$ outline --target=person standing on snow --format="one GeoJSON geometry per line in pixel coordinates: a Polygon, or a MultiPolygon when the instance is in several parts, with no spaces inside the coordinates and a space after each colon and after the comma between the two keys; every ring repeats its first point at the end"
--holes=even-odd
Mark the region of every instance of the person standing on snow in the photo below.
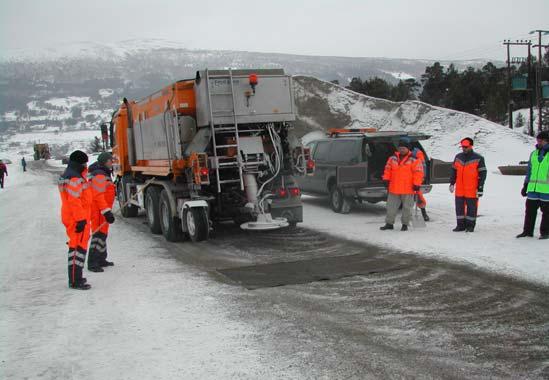
{"type": "MultiPolygon", "coordinates": [[[[430,219],[426,211],[426,207],[427,203],[425,198],[420,189],[416,193],[415,201],[417,205],[421,212],[423,218],[427,223],[430,219]]],[[[412,151],[412,156],[421,162],[422,167],[424,174],[425,179],[427,167],[425,160],[425,155],[422,150],[416,147],[412,151]]]]}
{"type": "Polygon", "coordinates": [[[2,160],[0,160],[0,188],[4,188],[4,176],[8,176],[7,166],[4,164],[2,160]]]}
{"type": "Polygon", "coordinates": [[[418,192],[423,181],[424,174],[422,164],[419,159],[413,157],[409,142],[402,140],[398,142],[398,151],[388,159],[384,169],[383,179],[388,185],[387,211],[386,220],[386,224],[379,229],[384,230],[390,230],[394,229],[394,222],[399,208],[402,204],[402,224],[401,231],[407,231],[411,218],[411,214],[414,202],[414,194],[418,192]]]}
{"type": "Polygon", "coordinates": [[[107,260],[107,240],[109,225],[114,223],[115,219],[111,209],[115,199],[116,190],[111,177],[113,160],[112,153],[104,152],[99,155],[96,163],[92,164],[89,168],[89,176],[93,197],[93,201],[91,209],[91,224],[92,234],[89,251],[88,264],[88,270],[94,272],[104,272],[103,267],[115,265],[114,263],[107,260]]]}
{"type": "Polygon", "coordinates": [[[88,243],[90,235],[90,212],[92,200],[92,193],[86,178],[88,157],[84,152],[77,150],[70,155],[68,164],[66,169],[59,179],[58,184],[61,200],[61,217],[69,240],[68,244],[69,248],[68,255],[68,269],[69,287],[73,289],[87,290],[91,287],[82,276],[82,272],[86,257],[88,243]]]}
{"type": "Polygon", "coordinates": [[[465,231],[470,232],[474,232],[476,221],[478,206],[478,198],[482,197],[484,185],[487,174],[484,158],[479,154],[473,151],[473,140],[468,137],[461,140],[460,144],[463,151],[455,156],[451,173],[449,189],[451,193],[455,193],[455,206],[457,222],[457,226],[452,230],[455,232],[465,231]]]}
{"type": "Polygon", "coordinates": [[[24,172],[26,172],[26,165],[27,167],[26,161],[24,157],[22,157],[21,162],[22,167],[24,172]]]}
{"type": "Polygon", "coordinates": [[[528,237],[533,237],[538,208],[540,208],[542,213],[542,218],[540,228],[540,239],[549,239],[549,131],[542,131],[537,136],[537,141],[536,148],[531,154],[527,172],[521,193],[523,197],[527,197],[525,210],[525,214],[523,232],[516,236],[517,238],[528,237]]]}

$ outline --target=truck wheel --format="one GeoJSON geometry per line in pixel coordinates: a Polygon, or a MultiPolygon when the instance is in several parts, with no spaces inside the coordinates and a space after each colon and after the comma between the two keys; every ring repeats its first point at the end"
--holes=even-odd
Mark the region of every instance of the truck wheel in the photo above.
{"type": "Polygon", "coordinates": [[[126,194],[124,190],[126,182],[122,176],[117,184],[117,197],[119,204],[121,215],[126,218],[135,217],[138,215],[138,208],[134,205],[125,205],[126,201],[126,194]]]}
{"type": "Polygon", "coordinates": [[[190,238],[193,242],[197,242],[207,240],[209,236],[209,222],[207,213],[206,208],[202,207],[194,207],[186,210],[184,214],[185,216],[185,225],[190,238]]]}
{"type": "Polygon", "coordinates": [[[348,214],[351,208],[351,204],[347,198],[345,198],[341,189],[336,186],[333,186],[330,193],[330,202],[332,210],[337,213],[348,214]]]}
{"type": "Polygon", "coordinates": [[[160,201],[160,195],[161,189],[155,186],[151,186],[147,188],[145,195],[145,207],[148,224],[150,229],[153,234],[161,234],[162,230],[160,220],[160,213],[159,209],[160,201]]]}
{"type": "Polygon", "coordinates": [[[159,217],[161,228],[162,233],[166,240],[173,242],[182,241],[184,236],[181,228],[180,221],[176,216],[172,214],[168,195],[165,189],[160,192],[159,207],[159,217]]]}

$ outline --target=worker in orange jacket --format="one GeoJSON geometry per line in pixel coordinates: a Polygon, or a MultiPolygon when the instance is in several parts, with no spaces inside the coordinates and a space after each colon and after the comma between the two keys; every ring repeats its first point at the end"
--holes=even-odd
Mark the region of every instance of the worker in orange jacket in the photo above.
{"type": "Polygon", "coordinates": [[[388,159],[384,170],[383,179],[387,183],[388,189],[386,224],[379,229],[384,230],[390,230],[394,229],[394,222],[399,208],[402,204],[402,224],[401,231],[407,231],[411,218],[411,214],[414,202],[414,196],[420,189],[424,176],[423,167],[421,161],[413,156],[410,148],[410,143],[404,139],[398,142],[398,151],[388,159]]]}
{"type": "Polygon", "coordinates": [[[103,267],[111,266],[115,264],[107,259],[107,238],[110,224],[114,223],[115,219],[111,209],[115,199],[116,190],[111,177],[112,171],[113,157],[111,153],[104,152],[99,155],[96,163],[92,164],[89,168],[89,177],[93,198],[91,210],[91,224],[92,234],[89,251],[88,266],[88,270],[95,272],[104,272],[103,267]]]}
{"type": "MultiPolygon", "coordinates": [[[[425,198],[421,190],[418,190],[415,196],[415,201],[417,206],[420,210],[423,218],[427,223],[430,219],[426,211],[426,207],[427,203],[425,198]]],[[[412,151],[412,155],[421,162],[422,167],[424,174],[424,180],[426,175],[427,167],[425,160],[425,155],[422,150],[416,147],[412,151]]]]}
{"type": "Polygon", "coordinates": [[[467,231],[468,232],[474,232],[476,224],[478,205],[478,200],[483,194],[483,189],[487,174],[487,171],[484,158],[479,154],[473,151],[473,147],[474,141],[468,137],[461,140],[460,144],[463,151],[455,156],[450,179],[450,185],[449,189],[451,193],[455,193],[455,203],[457,226],[452,230],[455,232],[467,231]]]}
{"type": "Polygon", "coordinates": [[[86,257],[88,243],[90,235],[90,211],[92,199],[91,189],[86,178],[88,157],[84,152],[77,150],[70,155],[68,165],[66,169],[59,179],[58,184],[61,200],[61,218],[66,230],[68,238],[68,269],[69,287],[75,289],[87,290],[91,287],[82,276],[82,272],[86,257]]]}

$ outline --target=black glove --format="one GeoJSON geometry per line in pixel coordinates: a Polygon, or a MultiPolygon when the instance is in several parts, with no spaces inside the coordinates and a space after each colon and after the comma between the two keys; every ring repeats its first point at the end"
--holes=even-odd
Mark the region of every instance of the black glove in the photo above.
{"type": "Polygon", "coordinates": [[[85,220],[81,220],[76,222],[76,227],[75,231],[76,233],[80,233],[84,231],[85,225],[86,227],[87,221],[85,220]]]}
{"type": "Polygon", "coordinates": [[[483,196],[483,186],[479,186],[477,190],[477,195],[479,198],[483,196]]]}
{"type": "Polygon", "coordinates": [[[527,191],[528,183],[524,183],[524,184],[521,190],[521,195],[524,197],[528,196],[527,195],[527,191]]]}
{"type": "Polygon", "coordinates": [[[390,181],[384,180],[383,183],[384,187],[387,188],[389,187],[390,181]]]}
{"type": "Polygon", "coordinates": [[[413,191],[416,192],[420,191],[421,187],[418,185],[413,185],[413,191]]]}
{"type": "Polygon", "coordinates": [[[115,219],[115,218],[112,212],[110,211],[108,211],[103,214],[107,222],[110,224],[114,223],[115,219]]]}

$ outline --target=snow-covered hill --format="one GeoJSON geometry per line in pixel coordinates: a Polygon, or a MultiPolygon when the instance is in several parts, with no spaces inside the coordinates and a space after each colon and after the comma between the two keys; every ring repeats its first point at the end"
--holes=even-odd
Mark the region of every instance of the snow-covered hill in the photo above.
{"type": "Polygon", "coordinates": [[[527,159],[534,143],[534,139],[526,135],[520,130],[511,130],[501,125],[470,114],[433,106],[417,101],[409,101],[401,103],[388,101],[359,94],[337,85],[311,77],[297,76],[294,81],[298,114],[297,130],[301,133],[323,131],[329,128],[376,128],[380,130],[402,130],[410,132],[419,132],[433,136],[423,144],[432,156],[445,160],[451,160],[456,153],[459,141],[466,136],[475,139],[476,149],[483,153],[491,164],[498,165],[513,163],[527,159]]]}

